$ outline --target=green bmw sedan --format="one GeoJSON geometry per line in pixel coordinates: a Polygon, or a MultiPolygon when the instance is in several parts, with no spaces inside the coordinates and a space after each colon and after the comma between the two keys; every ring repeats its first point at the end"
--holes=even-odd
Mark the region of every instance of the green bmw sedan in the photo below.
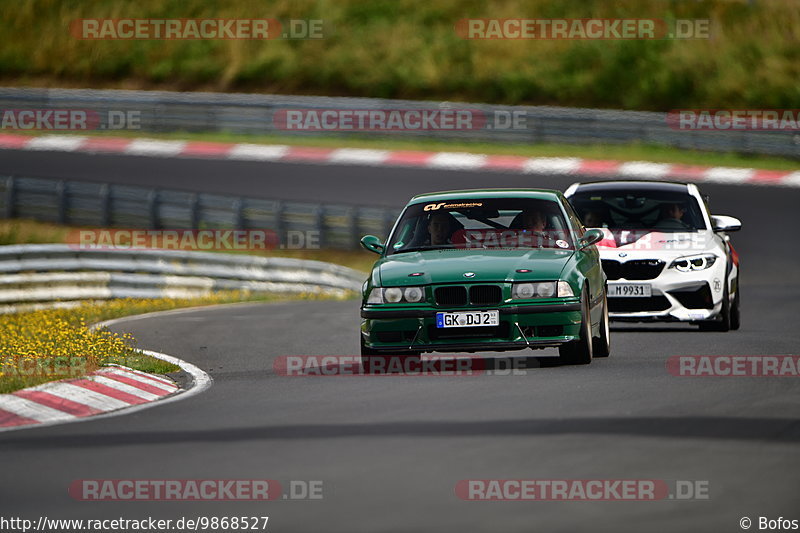
{"type": "Polygon", "coordinates": [[[386,243],[368,234],[360,242],[368,250],[380,255],[363,287],[360,340],[362,360],[388,355],[419,355],[424,352],[475,352],[559,348],[555,361],[565,364],[589,364],[593,357],[607,357],[610,352],[606,281],[595,244],[604,236],[600,230],[586,230],[565,197],[559,191],[528,189],[487,189],[428,193],[412,198],[395,223],[386,243]]]}

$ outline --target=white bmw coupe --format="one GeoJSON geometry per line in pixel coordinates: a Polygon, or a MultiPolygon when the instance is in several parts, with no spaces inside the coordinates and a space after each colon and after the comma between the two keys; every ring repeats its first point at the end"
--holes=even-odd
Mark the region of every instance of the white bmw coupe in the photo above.
{"type": "Polygon", "coordinates": [[[597,243],[608,282],[608,302],[610,319],[633,321],[679,321],[697,324],[704,330],[725,331],[739,329],[740,323],[739,259],[727,233],[741,229],[741,222],[734,217],[710,215],[705,198],[694,184],[638,181],[605,181],[589,183],[574,183],[564,193],[587,228],[601,228],[606,238],[597,243]]]}

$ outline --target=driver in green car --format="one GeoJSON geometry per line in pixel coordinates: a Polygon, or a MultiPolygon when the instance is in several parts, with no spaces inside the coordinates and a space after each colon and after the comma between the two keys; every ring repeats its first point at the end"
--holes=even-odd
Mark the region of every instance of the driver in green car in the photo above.
{"type": "Polygon", "coordinates": [[[442,245],[451,244],[451,238],[453,231],[453,216],[446,212],[437,212],[430,216],[427,227],[430,238],[428,244],[435,246],[442,245]]]}

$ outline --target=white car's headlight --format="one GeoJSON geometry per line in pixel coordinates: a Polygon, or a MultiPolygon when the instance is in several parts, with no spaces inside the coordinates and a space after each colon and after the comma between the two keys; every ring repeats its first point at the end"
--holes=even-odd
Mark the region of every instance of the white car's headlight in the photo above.
{"type": "Polygon", "coordinates": [[[711,267],[717,259],[717,256],[713,254],[701,254],[699,255],[685,256],[674,259],[668,268],[674,268],[680,272],[700,271],[711,267]]]}
{"type": "Polygon", "coordinates": [[[560,291],[560,286],[554,281],[548,281],[546,282],[532,282],[516,283],[512,285],[512,299],[524,299],[547,298],[555,297],[560,291]]]}
{"type": "Polygon", "coordinates": [[[410,287],[400,288],[399,287],[381,288],[376,287],[372,289],[367,300],[366,304],[402,303],[418,303],[424,301],[424,291],[423,287],[415,286],[410,287]]]}

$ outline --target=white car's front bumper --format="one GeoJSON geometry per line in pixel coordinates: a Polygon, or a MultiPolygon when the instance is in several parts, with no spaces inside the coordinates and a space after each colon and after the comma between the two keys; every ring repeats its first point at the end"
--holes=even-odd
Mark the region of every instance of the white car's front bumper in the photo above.
{"type": "MultiPolygon", "coordinates": [[[[658,276],[652,279],[644,279],[630,280],[625,278],[613,279],[610,275],[608,282],[609,287],[615,284],[649,284],[651,289],[651,297],[609,297],[609,314],[611,318],[624,320],[691,321],[701,321],[715,318],[721,312],[724,289],[726,266],[724,258],[720,258],[710,268],[701,271],[681,272],[673,268],[669,268],[669,261],[665,261],[663,269],[658,276]]],[[[614,256],[603,259],[619,260],[614,256]]]]}

